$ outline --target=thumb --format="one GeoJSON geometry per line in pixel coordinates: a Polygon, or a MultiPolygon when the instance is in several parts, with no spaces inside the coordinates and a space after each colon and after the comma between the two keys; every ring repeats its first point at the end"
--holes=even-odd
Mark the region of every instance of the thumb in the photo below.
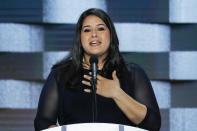
{"type": "Polygon", "coordinates": [[[114,70],[112,74],[112,76],[113,80],[117,80],[118,79],[116,74],[116,70],[114,70]]]}

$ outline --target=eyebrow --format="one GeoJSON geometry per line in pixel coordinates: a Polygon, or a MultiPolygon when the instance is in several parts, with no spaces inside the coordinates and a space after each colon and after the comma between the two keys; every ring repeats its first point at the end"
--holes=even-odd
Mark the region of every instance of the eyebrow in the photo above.
{"type": "MultiPolygon", "coordinates": [[[[81,28],[90,27],[90,25],[86,25],[81,28]]],[[[95,26],[100,26],[101,25],[105,26],[105,24],[98,24],[95,26]]]]}

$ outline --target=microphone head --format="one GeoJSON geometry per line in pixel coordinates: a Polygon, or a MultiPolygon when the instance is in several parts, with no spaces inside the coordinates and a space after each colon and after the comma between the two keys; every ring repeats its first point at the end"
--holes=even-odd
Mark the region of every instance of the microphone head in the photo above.
{"type": "Polygon", "coordinates": [[[95,55],[94,55],[90,57],[89,62],[90,64],[94,63],[98,64],[98,57],[95,55]]]}

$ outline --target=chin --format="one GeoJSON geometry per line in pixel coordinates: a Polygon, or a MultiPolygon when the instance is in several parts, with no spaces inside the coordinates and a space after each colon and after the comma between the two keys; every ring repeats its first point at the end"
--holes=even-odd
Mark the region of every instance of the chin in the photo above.
{"type": "Polygon", "coordinates": [[[91,56],[94,55],[95,55],[99,57],[107,54],[103,52],[91,52],[87,54],[91,56]]]}

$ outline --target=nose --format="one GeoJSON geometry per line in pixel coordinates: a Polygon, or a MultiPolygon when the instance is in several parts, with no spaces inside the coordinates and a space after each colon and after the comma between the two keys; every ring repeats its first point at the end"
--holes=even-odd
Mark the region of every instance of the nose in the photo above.
{"type": "Polygon", "coordinates": [[[95,37],[97,37],[97,35],[96,31],[92,31],[92,35],[93,39],[95,37]]]}

